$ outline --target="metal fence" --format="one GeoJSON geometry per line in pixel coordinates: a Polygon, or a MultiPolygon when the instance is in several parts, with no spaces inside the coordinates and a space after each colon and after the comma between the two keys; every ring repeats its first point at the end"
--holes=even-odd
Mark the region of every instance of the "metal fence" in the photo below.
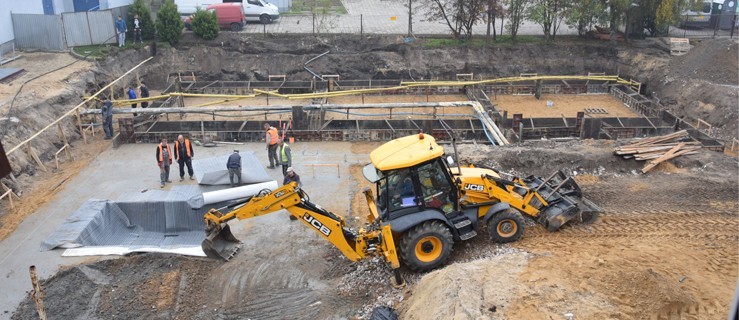
{"type": "MultiPolygon", "coordinates": [[[[297,14],[283,15],[277,20],[265,25],[254,23],[247,24],[242,32],[251,33],[272,33],[276,34],[285,33],[320,34],[390,34],[407,35],[409,28],[408,14],[297,14]]],[[[451,33],[449,27],[440,21],[431,21],[413,17],[412,32],[416,35],[447,35],[451,33]]],[[[538,24],[525,20],[519,28],[518,35],[542,35],[542,29],[538,24]]],[[[486,35],[487,26],[484,22],[473,26],[473,35],[478,36],[486,35]]],[[[577,35],[577,31],[563,24],[557,31],[557,35],[577,35]]],[[[501,35],[501,23],[499,19],[495,26],[496,34],[501,35]]]]}
{"type": "Polygon", "coordinates": [[[115,38],[114,21],[110,11],[104,11],[80,12],[62,14],[62,20],[64,24],[64,31],[66,38],[66,43],[68,47],[82,46],[87,45],[107,43],[115,43],[115,38]]]}
{"type": "Polygon", "coordinates": [[[57,15],[29,14],[18,14],[12,13],[11,15],[13,24],[15,41],[17,48],[22,49],[61,50],[65,49],[61,16],[57,15]]]}
{"type": "Polygon", "coordinates": [[[15,42],[16,47],[20,49],[36,49],[53,51],[65,49],[69,47],[109,43],[115,43],[114,17],[120,14],[126,16],[129,6],[109,10],[82,12],[66,13],[59,15],[27,14],[12,14],[15,42]]]}
{"type": "Polygon", "coordinates": [[[675,26],[670,26],[669,35],[673,37],[732,37],[739,32],[738,26],[739,22],[739,16],[736,14],[716,14],[712,15],[682,15],[675,26]]]}

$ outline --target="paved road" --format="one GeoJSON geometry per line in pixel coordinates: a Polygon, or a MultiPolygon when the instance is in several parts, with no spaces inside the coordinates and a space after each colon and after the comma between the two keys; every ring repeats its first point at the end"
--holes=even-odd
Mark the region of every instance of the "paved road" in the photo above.
{"type": "MultiPolygon", "coordinates": [[[[339,15],[333,14],[317,14],[314,19],[312,15],[288,15],[268,25],[254,24],[247,25],[243,32],[250,33],[259,33],[263,32],[272,33],[341,33],[394,34],[406,34],[408,30],[408,20],[407,9],[400,1],[382,0],[341,0],[348,13],[339,15]]],[[[414,34],[451,34],[448,26],[440,21],[426,21],[425,15],[427,8],[422,6],[414,10],[413,27],[414,34]]],[[[531,22],[525,22],[519,29],[519,35],[542,35],[541,26],[531,22]]],[[[485,35],[487,26],[482,22],[473,28],[473,34],[485,35]]],[[[577,34],[577,31],[563,24],[557,34],[577,34]]],[[[495,23],[500,34],[500,20],[495,23]]]]}

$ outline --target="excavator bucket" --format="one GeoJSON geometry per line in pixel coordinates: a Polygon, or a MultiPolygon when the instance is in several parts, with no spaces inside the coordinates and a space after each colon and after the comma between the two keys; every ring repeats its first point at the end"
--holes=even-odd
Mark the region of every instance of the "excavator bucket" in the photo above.
{"type": "Polygon", "coordinates": [[[201,244],[202,249],[208,258],[222,259],[227,262],[236,252],[239,248],[241,242],[231,233],[229,225],[224,223],[223,225],[206,230],[206,237],[201,244]]]}
{"type": "Polygon", "coordinates": [[[557,171],[548,178],[544,180],[539,177],[531,176],[524,179],[527,185],[538,192],[547,203],[547,205],[542,207],[540,203],[533,205],[541,206],[538,220],[550,231],[555,231],[571,220],[575,219],[579,222],[584,223],[588,223],[594,221],[599,213],[603,210],[591,201],[583,197],[581,189],[574,179],[565,175],[562,171],[557,171]]]}

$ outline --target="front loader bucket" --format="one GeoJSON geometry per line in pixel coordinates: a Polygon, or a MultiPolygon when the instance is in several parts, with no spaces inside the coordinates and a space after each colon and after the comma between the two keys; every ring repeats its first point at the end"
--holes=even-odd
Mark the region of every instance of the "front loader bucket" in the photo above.
{"type": "Polygon", "coordinates": [[[602,209],[589,200],[582,196],[582,192],[578,184],[570,177],[565,176],[563,172],[558,171],[545,180],[533,176],[526,179],[529,186],[536,189],[543,198],[547,201],[548,205],[542,208],[539,217],[539,222],[543,224],[549,231],[555,231],[571,220],[576,219],[580,222],[587,223],[594,221],[599,213],[602,209]]]}
{"type": "Polygon", "coordinates": [[[202,249],[208,258],[222,259],[227,262],[235,253],[239,249],[241,241],[237,240],[230,230],[230,228],[227,224],[223,224],[222,227],[214,228],[207,232],[205,240],[201,244],[202,249]]]}

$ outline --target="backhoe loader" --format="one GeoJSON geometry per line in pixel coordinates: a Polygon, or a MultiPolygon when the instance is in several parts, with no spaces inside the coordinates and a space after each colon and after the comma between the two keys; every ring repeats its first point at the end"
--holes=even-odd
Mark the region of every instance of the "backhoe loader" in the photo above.
{"type": "Polygon", "coordinates": [[[443,149],[432,136],[421,133],[389,141],[370,153],[371,163],[363,168],[363,176],[375,185],[376,198],[369,188],[363,190],[368,206],[367,224],[356,232],[349,230],[343,217],[332,213],[311,202],[307,194],[295,184],[285,185],[273,191],[265,190],[255,196],[230,206],[233,210],[225,214],[219,209],[212,209],[205,214],[206,236],[202,246],[206,256],[228,260],[238,248],[239,241],[233,236],[226,222],[235,218],[244,219],[259,216],[284,209],[333,244],[351,261],[357,261],[368,256],[379,255],[395,270],[395,283],[402,283],[398,270],[402,264],[414,271],[428,271],[441,266],[450,256],[454,242],[467,240],[476,236],[480,226],[485,224],[492,241],[500,243],[516,241],[524,234],[525,223],[522,213],[534,219],[551,231],[555,231],[571,220],[586,222],[592,221],[601,209],[585,198],[576,182],[559,171],[546,179],[532,176],[526,178],[504,177],[493,169],[455,165],[452,157],[445,158],[443,149]]]}

